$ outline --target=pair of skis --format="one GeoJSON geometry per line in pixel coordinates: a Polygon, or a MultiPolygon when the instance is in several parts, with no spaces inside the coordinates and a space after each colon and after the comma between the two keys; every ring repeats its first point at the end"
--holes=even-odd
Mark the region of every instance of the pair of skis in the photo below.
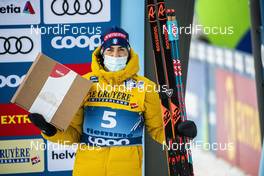
{"type": "Polygon", "coordinates": [[[187,138],[179,136],[176,132],[175,128],[177,124],[186,120],[186,112],[184,100],[184,93],[182,81],[181,64],[179,57],[179,53],[178,42],[179,38],[177,30],[177,21],[173,10],[166,11],[164,0],[157,0],[156,4],[154,0],[147,0],[148,19],[150,25],[153,48],[154,56],[155,70],[158,84],[162,86],[166,85],[167,89],[166,92],[168,96],[161,96],[161,103],[163,123],[164,126],[167,149],[167,158],[169,169],[169,176],[189,176],[194,175],[193,170],[191,152],[187,146],[189,141],[187,138]],[[176,145],[176,148],[171,147],[176,145]]]}

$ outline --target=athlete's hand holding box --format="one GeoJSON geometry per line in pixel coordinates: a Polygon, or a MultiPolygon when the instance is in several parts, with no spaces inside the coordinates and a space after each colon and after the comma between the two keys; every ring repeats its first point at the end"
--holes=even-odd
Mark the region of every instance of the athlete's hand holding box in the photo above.
{"type": "Polygon", "coordinates": [[[83,78],[79,75],[73,71],[61,64],[40,53],[32,65],[23,81],[13,97],[11,102],[16,104],[32,113],[38,113],[44,116],[46,121],[52,124],[56,127],[62,130],[66,130],[75,114],[81,105],[85,97],[88,93],[92,83],[88,80],[83,78]]]}

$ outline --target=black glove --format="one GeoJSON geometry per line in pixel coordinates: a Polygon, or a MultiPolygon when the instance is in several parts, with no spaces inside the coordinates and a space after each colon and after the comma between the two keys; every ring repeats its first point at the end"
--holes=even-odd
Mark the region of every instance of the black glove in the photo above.
{"type": "Polygon", "coordinates": [[[191,138],[195,138],[197,135],[197,129],[196,125],[193,121],[187,120],[182,122],[181,122],[177,125],[176,126],[176,132],[181,136],[183,136],[191,138]]]}
{"type": "Polygon", "coordinates": [[[45,134],[48,136],[52,136],[56,134],[57,130],[56,127],[51,124],[47,122],[46,121],[42,115],[37,113],[30,113],[28,116],[32,123],[38,128],[45,134]]]}

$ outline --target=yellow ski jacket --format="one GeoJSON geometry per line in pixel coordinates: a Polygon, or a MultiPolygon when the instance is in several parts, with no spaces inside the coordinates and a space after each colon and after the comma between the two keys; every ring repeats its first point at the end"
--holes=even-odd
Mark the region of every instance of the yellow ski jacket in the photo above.
{"type": "Polygon", "coordinates": [[[138,55],[131,49],[130,54],[130,58],[125,69],[117,72],[106,72],[100,63],[99,55],[100,46],[94,52],[92,58],[92,72],[88,73],[84,77],[94,82],[83,104],[73,119],[67,130],[63,132],[58,130],[56,134],[50,137],[42,134],[45,139],[54,142],[65,142],[70,144],[75,143],[87,143],[84,145],[80,145],[77,150],[76,155],[73,172],[73,176],[142,176],[142,148],[141,141],[143,126],[144,126],[153,139],[160,143],[164,142],[164,135],[161,112],[161,108],[159,96],[155,90],[155,84],[146,78],[137,74],[139,67],[138,55]],[[121,89],[123,84],[127,89],[121,89]],[[129,135],[126,131],[130,131],[129,135]],[[99,144],[95,146],[91,144],[99,144]]]}

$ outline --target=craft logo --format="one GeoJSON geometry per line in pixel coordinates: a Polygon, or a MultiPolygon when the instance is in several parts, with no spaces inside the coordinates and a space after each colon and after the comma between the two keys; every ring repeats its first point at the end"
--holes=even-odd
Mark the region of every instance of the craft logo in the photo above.
{"type": "MultiPolygon", "coordinates": [[[[21,7],[17,6],[16,6],[13,4],[8,4],[10,5],[2,6],[0,8],[0,13],[4,14],[6,13],[10,14],[11,13],[22,13],[21,7]]],[[[27,1],[23,9],[23,13],[31,14],[35,14],[35,12],[31,3],[29,2],[31,1],[27,1]]]]}
{"type": "Polygon", "coordinates": [[[44,169],[44,151],[38,150],[33,149],[35,148],[31,148],[30,144],[33,142],[43,143],[44,141],[41,139],[33,139],[31,140],[5,140],[1,141],[0,154],[0,167],[1,173],[5,173],[6,174],[11,173],[15,173],[36,172],[42,172],[44,169]]]}
{"type": "Polygon", "coordinates": [[[127,88],[130,89],[137,87],[137,82],[136,81],[132,79],[127,79],[129,80],[125,80],[124,83],[127,88]]]}
{"type": "Polygon", "coordinates": [[[93,83],[98,83],[99,81],[98,82],[98,77],[94,76],[91,76],[90,79],[93,83]]]}

